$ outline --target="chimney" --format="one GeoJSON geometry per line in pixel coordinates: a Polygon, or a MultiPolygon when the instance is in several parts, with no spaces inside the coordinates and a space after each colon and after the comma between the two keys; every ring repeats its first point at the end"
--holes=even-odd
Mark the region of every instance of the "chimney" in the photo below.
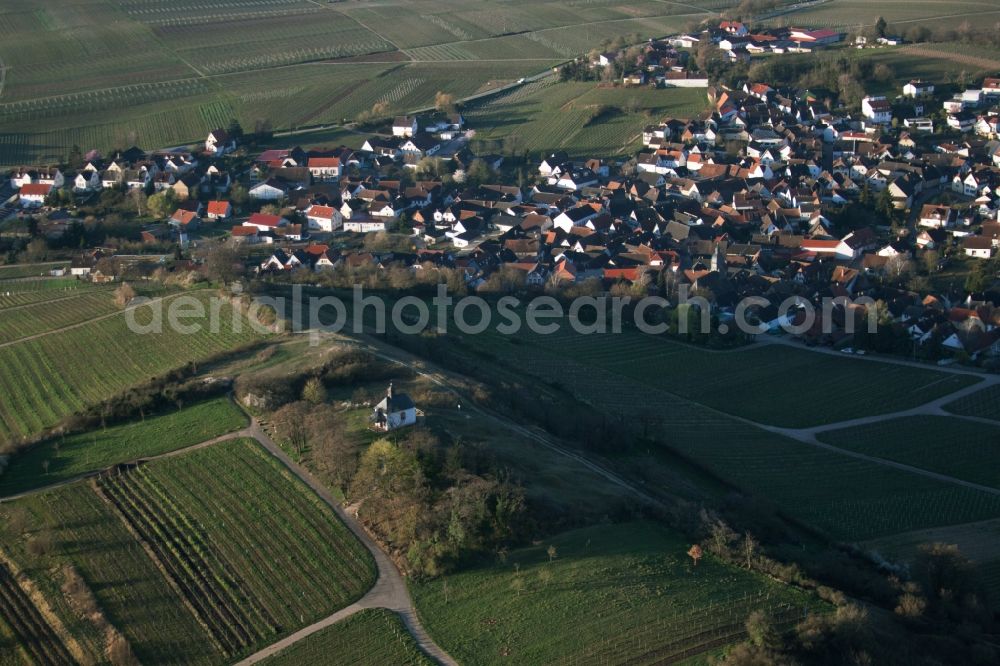
{"type": "Polygon", "coordinates": [[[387,392],[387,397],[390,399],[394,398],[393,397],[393,386],[391,381],[390,383],[387,392]]]}

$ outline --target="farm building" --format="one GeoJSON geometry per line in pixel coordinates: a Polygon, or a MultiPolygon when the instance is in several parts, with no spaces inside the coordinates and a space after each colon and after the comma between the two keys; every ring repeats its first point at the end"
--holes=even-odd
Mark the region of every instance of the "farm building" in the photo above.
{"type": "Polygon", "coordinates": [[[377,430],[384,431],[389,431],[415,424],[416,420],[416,409],[408,394],[394,392],[391,382],[386,395],[374,408],[371,417],[372,426],[377,430]]]}

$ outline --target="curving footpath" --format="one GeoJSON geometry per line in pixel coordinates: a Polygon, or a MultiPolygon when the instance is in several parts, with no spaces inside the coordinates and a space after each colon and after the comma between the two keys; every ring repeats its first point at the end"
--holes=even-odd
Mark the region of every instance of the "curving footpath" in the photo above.
{"type": "Polygon", "coordinates": [[[355,517],[348,513],[323,485],[306,470],[295,462],[264,432],[256,418],[252,418],[251,426],[241,433],[254,439],[319,496],[338,516],[371,553],[376,563],[378,578],[371,590],[357,602],[253,654],[239,662],[237,666],[243,666],[256,663],[279,652],[295,643],[364,609],[383,608],[397,613],[421,650],[428,656],[444,666],[457,666],[457,662],[430,638],[419,620],[407,587],[399,570],[394,563],[371,537],[355,517]]]}

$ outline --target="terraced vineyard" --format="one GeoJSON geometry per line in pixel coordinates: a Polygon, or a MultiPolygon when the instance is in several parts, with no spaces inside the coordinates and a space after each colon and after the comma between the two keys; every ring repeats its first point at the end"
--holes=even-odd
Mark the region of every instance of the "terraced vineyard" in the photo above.
{"type": "Polygon", "coordinates": [[[368,553],[322,501],[297,481],[252,440],[238,440],[176,457],[110,473],[102,478],[98,486],[150,550],[153,557],[207,629],[224,655],[231,657],[273,641],[275,637],[324,616],[360,597],[374,581],[374,566],[368,553]]]}
{"type": "Polygon", "coordinates": [[[20,587],[6,564],[0,563],[0,663],[8,663],[8,657],[12,658],[11,663],[17,663],[17,656],[23,657],[25,663],[45,665],[71,664],[75,661],[61,641],[29,598],[20,587]]]}
{"type": "MultiPolygon", "coordinates": [[[[55,424],[62,418],[89,405],[93,405],[128,388],[169,370],[251,343],[261,337],[241,316],[234,317],[230,306],[225,303],[222,307],[219,333],[211,333],[207,319],[201,319],[201,330],[191,335],[185,335],[165,325],[162,333],[136,334],[129,331],[124,314],[103,319],[63,332],[58,332],[0,347],[0,392],[5,396],[0,405],[0,439],[37,432],[55,424]]],[[[203,292],[195,295],[208,311],[208,293],[203,292]]],[[[137,319],[145,323],[144,314],[136,314],[137,319]]]]}
{"type": "Polygon", "coordinates": [[[405,112],[430,105],[438,89],[460,97],[542,71],[591,49],[603,39],[636,34],[643,38],[674,33],[691,20],[714,13],[694,3],[666,3],[655,0],[616,0],[610,3],[513,0],[500,8],[481,0],[460,0],[444,5],[426,0],[392,0],[380,3],[328,3],[305,0],[77,0],[34,8],[0,0],[0,63],[7,68],[0,105],[5,131],[0,138],[0,164],[60,162],[73,145],[105,151],[133,144],[148,148],[170,147],[201,140],[209,130],[238,118],[245,128],[267,119],[277,129],[336,122],[352,118],[412,79],[393,112],[405,112]],[[346,57],[403,60],[412,59],[465,67],[436,71],[433,76],[406,68],[390,78],[381,62],[366,63],[344,76],[345,62],[326,62],[346,57]]]}

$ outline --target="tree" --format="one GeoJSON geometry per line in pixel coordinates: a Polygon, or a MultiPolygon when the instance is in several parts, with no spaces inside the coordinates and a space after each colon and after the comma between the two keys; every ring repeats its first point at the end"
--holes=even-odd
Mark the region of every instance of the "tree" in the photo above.
{"type": "Polygon", "coordinates": [[[966,279],[965,284],[965,290],[970,293],[975,294],[984,292],[989,286],[990,282],[989,278],[986,274],[981,263],[977,262],[973,266],[966,279]]]}
{"type": "Polygon", "coordinates": [[[880,16],[876,19],[875,27],[875,31],[878,37],[885,37],[888,24],[884,17],[880,16]]]}
{"type": "Polygon", "coordinates": [[[925,270],[929,273],[933,273],[937,271],[937,268],[940,261],[940,253],[936,250],[930,249],[924,251],[922,258],[925,270]]]}
{"type": "Polygon", "coordinates": [[[234,118],[230,120],[230,122],[227,131],[229,135],[232,139],[238,140],[242,139],[244,135],[244,131],[241,125],[238,120],[234,118]]]}
{"type": "Polygon", "coordinates": [[[147,209],[148,198],[145,192],[140,188],[136,188],[131,190],[130,190],[127,196],[129,200],[135,208],[138,216],[142,217],[147,209]]]}
{"type": "Polygon", "coordinates": [[[557,557],[557,550],[555,545],[549,545],[546,552],[550,563],[557,557]]]}
{"type": "Polygon", "coordinates": [[[321,379],[317,377],[313,377],[308,380],[303,388],[302,399],[316,405],[324,403],[327,398],[326,388],[321,379]]]}
{"type": "Polygon", "coordinates": [[[83,163],[84,159],[80,145],[74,144],[70,150],[67,159],[67,163],[70,167],[75,169],[80,167],[83,163]]]}
{"type": "Polygon", "coordinates": [[[693,544],[687,552],[687,554],[692,560],[695,567],[699,561],[703,556],[702,548],[697,544],[693,544]]]}
{"type": "Polygon", "coordinates": [[[114,291],[114,296],[115,304],[120,308],[124,308],[135,298],[136,294],[134,288],[126,282],[124,282],[114,291]]]}
{"type": "Polygon", "coordinates": [[[447,113],[452,113],[455,109],[455,104],[453,95],[440,91],[438,91],[435,96],[434,104],[436,111],[447,113]]]}
{"type": "Polygon", "coordinates": [[[147,201],[148,210],[151,216],[158,218],[166,217],[171,214],[176,210],[176,194],[172,188],[168,188],[149,197],[147,201]]]}
{"type": "Polygon", "coordinates": [[[763,610],[755,610],[747,618],[745,625],[750,643],[756,647],[772,649],[779,647],[781,642],[779,633],[776,628],[772,619],[763,610]]]}
{"type": "Polygon", "coordinates": [[[205,259],[205,271],[210,280],[217,281],[224,285],[234,281],[240,277],[242,264],[240,256],[236,249],[230,245],[219,243],[209,251],[205,259]]]}
{"type": "Polygon", "coordinates": [[[241,208],[249,201],[249,195],[248,191],[244,186],[237,184],[232,187],[230,193],[230,200],[236,207],[241,208]]]}

